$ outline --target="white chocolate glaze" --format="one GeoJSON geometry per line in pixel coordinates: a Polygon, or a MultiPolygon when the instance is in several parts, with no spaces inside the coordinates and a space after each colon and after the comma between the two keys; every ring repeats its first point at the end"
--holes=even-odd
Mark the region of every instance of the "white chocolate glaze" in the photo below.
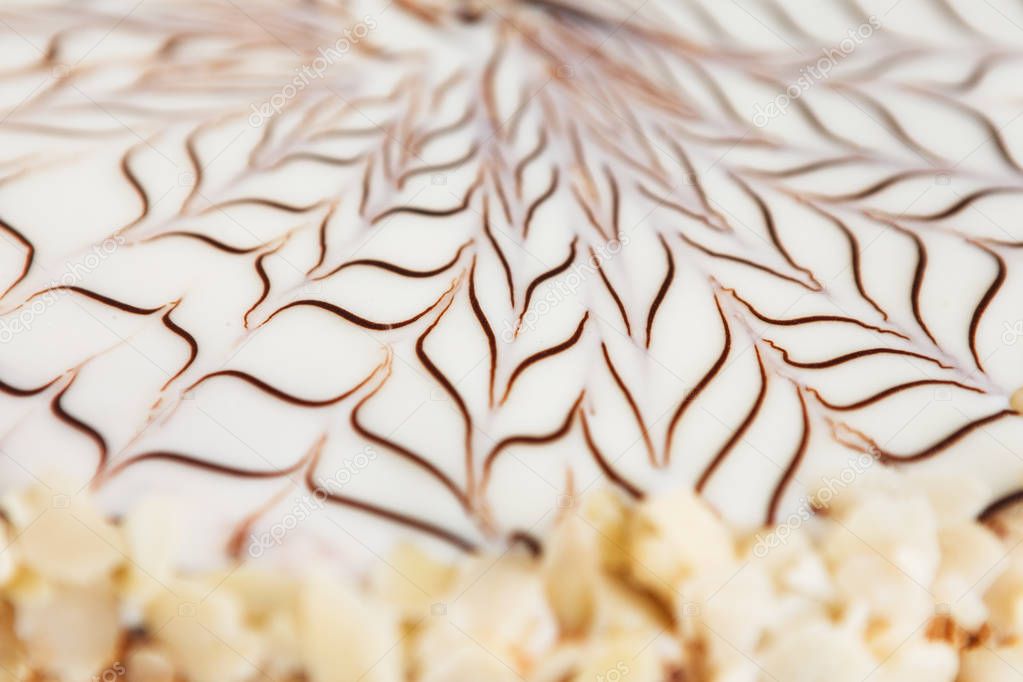
{"type": "Polygon", "coordinates": [[[220,561],[225,552],[332,555],[357,564],[405,536],[462,548],[533,537],[568,499],[609,481],[628,495],[687,483],[732,521],[752,525],[783,516],[829,477],[846,474],[865,451],[884,464],[980,475],[999,494],[1019,486],[1023,428],[1008,399],[1023,380],[1023,231],[1017,214],[1023,192],[1023,93],[1018,82],[1023,10],[1010,3],[970,4],[949,1],[704,3],[444,3],[150,2],[129,9],[120,3],[4,7],[0,85],[0,381],[0,466],[5,487],[40,478],[91,486],[112,514],[151,494],[178,498],[193,564],[220,561]]]}

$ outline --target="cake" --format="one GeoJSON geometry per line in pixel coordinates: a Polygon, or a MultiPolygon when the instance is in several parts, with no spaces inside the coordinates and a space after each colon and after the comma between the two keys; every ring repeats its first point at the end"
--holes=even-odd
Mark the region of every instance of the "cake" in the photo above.
{"type": "Polygon", "coordinates": [[[1023,597],[1023,563],[1014,564],[1023,436],[1020,202],[1023,149],[1016,69],[1023,12],[1012,3],[939,0],[726,3],[623,0],[102,2],[5,5],[0,129],[0,478],[9,543],[4,586],[9,678],[240,679],[820,679],[1007,679],[1023,662],[1013,604],[1023,597]],[[422,654],[432,648],[454,652],[440,663],[422,654]],[[101,610],[107,627],[80,628],[101,610]]]}

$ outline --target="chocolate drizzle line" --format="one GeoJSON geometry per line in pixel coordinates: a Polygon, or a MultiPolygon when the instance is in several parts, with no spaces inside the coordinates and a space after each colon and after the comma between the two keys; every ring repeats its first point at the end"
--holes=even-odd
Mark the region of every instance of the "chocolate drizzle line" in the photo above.
{"type": "Polygon", "coordinates": [[[5,221],[0,218],[0,229],[9,234],[21,244],[25,247],[26,251],[25,259],[20,272],[16,277],[0,294],[0,300],[12,290],[25,279],[32,265],[35,255],[35,249],[32,243],[18,230],[5,221]]]}
{"type": "Polygon", "coordinates": [[[525,300],[517,322],[516,335],[520,329],[524,318],[527,312],[534,293],[538,286],[550,279],[556,277],[566,271],[571,265],[575,259],[578,237],[573,237],[569,247],[569,252],[564,260],[558,265],[542,273],[538,276],[528,285],[525,296],[525,300]]]}
{"type": "Polygon", "coordinates": [[[385,367],[383,379],[362,398],[357,403],[351,413],[349,421],[354,431],[367,440],[387,449],[410,462],[430,475],[444,486],[458,501],[464,509],[469,510],[470,506],[469,498],[448,475],[442,471],[426,457],[390,439],[372,432],[361,423],[359,416],[362,409],[381,389],[385,384],[390,374],[390,366],[385,367]]]}
{"type": "Polygon", "coordinates": [[[377,322],[364,318],[342,307],[326,302],[314,299],[301,299],[287,304],[272,313],[260,326],[267,324],[280,313],[291,308],[308,306],[325,310],[341,318],[358,326],[377,331],[387,331],[407,326],[417,321],[435,309],[454,290],[455,284],[451,285],[435,302],[412,317],[401,321],[385,323],[377,322]]]}
{"type": "Polygon", "coordinates": [[[712,459],[699,478],[695,486],[696,492],[702,492],[713,475],[725,458],[743,436],[755,419],[761,408],[766,395],[768,383],[768,378],[760,351],[759,346],[754,346],[760,377],[760,388],[756,398],[748,413],[737,429],[735,429],[729,438],[712,459]]]}
{"type": "Polygon", "coordinates": [[[797,446],[788,466],[785,470],[781,479],[772,494],[768,507],[766,521],[768,525],[773,525],[776,521],[778,508],[785,490],[788,485],[794,477],[796,472],[806,453],[811,429],[805,397],[796,385],[795,392],[800,404],[802,420],[802,430],[797,446]]]}
{"type": "Polygon", "coordinates": [[[468,407],[460,394],[452,383],[430,358],[425,349],[425,343],[427,338],[436,328],[453,302],[449,301],[442,311],[417,339],[415,348],[417,357],[421,363],[435,380],[439,383],[455,403],[464,422],[464,450],[468,496],[472,497],[475,485],[474,480],[473,447],[472,446],[473,420],[468,407]]]}
{"type": "Polygon", "coordinates": [[[718,374],[726,361],[731,349],[731,334],[730,327],[717,295],[714,296],[715,305],[719,315],[724,336],[724,340],[721,353],[693,389],[686,394],[673,414],[666,432],[664,448],[664,461],[666,467],[670,461],[673,435],[678,424],[686,411],[718,374]]]}
{"type": "Polygon", "coordinates": [[[108,446],[104,437],[94,428],[82,420],[67,412],[62,403],[64,396],[74,383],[77,378],[77,374],[72,374],[71,378],[63,388],[55,395],[50,404],[51,409],[56,417],[93,441],[99,452],[99,459],[95,471],[95,476],[104,469],[108,456],[108,446]]]}
{"type": "Polygon", "coordinates": [[[521,434],[505,437],[491,449],[484,461],[481,490],[485,491],[488,485],[492,469],[499,456],[510,447],[521,445],[535,446],[549,444],[562,439],[571,429],[573,420],[585,395],[585,391],[581,391],[566,414],[565,418],[557,428],[547,433],[536,435],[521,434]]]}
{"type": "Polygon", "coordinates": [[[626,330],[626,334],[631,337],[632,331],[627,312],[621,298],[609,280],[595,252],[590,247],[590,262],[596,270],[605,287],[614,301],[618,310],[626,330]]]}
{"type": "Polygon", "coordinates": [[[444,541],[466,552],[475,552],[476,546],[472,542],[451,531],[421,519],[347,496],[341,495],[325,489],[314,481],[314,473],[321,453],[318,449],[313,455],[311,463],[307,470],[305,482],[308,489],[321,491],[327,500],[335,504],[355,509],[363,512],[413,529],[444,541]]]}
{"type": "Polygon", "coordinates": [[[469,274],[469,288],[468,295],[474,316],[487,339],[489,359],[488,400],[488,406],[492,408],[494,403],[494,393],[497,365],[497,349],[495,333],[484,312],[477,296],[475,280],[476,264],[476,259],[474,255],[469,274]]]}
{"type": "Polygon", "coordinates": [[[979,301],[973,312],[970,322],[968,333],[969,347],[975,365],[981,373],[985,371],[976,347],[976,335],[982,317],[987,308],[1006,280],[1006,265],[1004,259],[998,254],[979,243],[973,242],[976,246],[994,259],[997,270],[992,282],[979,301]]]}
{"type": "Polygon", "coordinates": [[[189,345],[189,357],[176,373],[169,378],[161,387],[161,391],[165,390],[187,370],[195,360],[199,351],[198,343],[193,335],[172,320],[171,314],[178,304],[176,302],[172,307],[167,310],[161,319],[164,326],[173,333],[183,339],[189,345]]]}
{"type": "Polygon", "coordinates": [[[511,374],[505,392],[499,403],[503,405],[507,400],[518,377],[532,365],[543,360],[557,355],[567,350],[576,344],[582,336],[586,323],[589,317],[589,312],[586,312],[582,318],[573,334],[563,342],[533,354],[521,362],[511,374]]]}
{"type": "Polygon", "coordinates": [[[652,302],[647,315],[645,342],[645,347],[649,350],[652,338],[652,330],[655,317],[668,291],[675,276],[675,268],[674,259],[670,249],[662,234],[658,234],[658,239],[664,251],[667,263],[666,272],[661,284],[652,302]]]}
{"type": "Polygon", "coordinates": [[[816,389],[810,387],[806,389],[813,394],[817,401],[829,409],[837,411],[848,411],[861,409],[903,391],[922,386],[937,385],[952,386],[979,394],[986,393],[981,389],[951,380],[939,380],[927,379],[909,382],[893,386],[851,403],[840,405],[832,403],[823,398],[816,389]]]}
{"type": "Polygon", "coordinates": [[[385,261],[374,259],[361,259],[349,261],[338,266],[328,273],[314,277],[314,281],[324,280],[343,270],[353,267],[370,267],[384,270],[408,278],[429,278],[443,273],[450,269],[457,263],[465,249],[474,243],[472,239],[460,245],[455,254],[449,261],[434,268],[426,270],[415,270],[385,261]]]}
{"type": "Polygon", "coordinates": [[[585,442],[597,465],[609,480],[620,487],[634,499],[642,499],[645,495],[640,489],[619,474],[603,454],[593,438],[585,414],[585,410],[580,407],[577,410],[585,442]]]}
{"type": "Polygon", "coordinates": [[[816,361],[797,361],[791,359],[787,350],[781,347],[769,339],[763,338],[765,342],[780,353],[784,361],[791,366],[806,369],[821,369],[833,367],[860,358],[887,354],[915,358],[932,363],[943,369],[953,369],[953,368],[930,356],[911,351],[887,348],[870,348],[839,355],[826,360],[816,361]]]}
{"type": "Polygon", "coordinates": [[[552,169],[549,185],[539,197],[531,203],[527,211],[523,229],[523,239],[527,238],[536,211],[548,200],[553,196],[557,189],[559,183],[560,173],[558,168],[552,169]]]}
{"type": "Polygon", "coordinates": [[[625,383],[612,362],[609,352],[605,343],[601,341],[601,350],[607,367],[620,391],[627,402],[639,428],[648,456],[649,462],[652,467],[657,467],[655,450],[645,421],[632,393],[625,383]]]}
{"type": "Polygon", "coordinates": [[[723,291],[727,292],[759,320],[772,325],[783,326],[794,326],[806,324],[830,322],[835,323],[852,324],[867,330],[895,336],[907,340],[906,336],[900,332],[875,326],[850,317],[831,315],[818,315],[804,316],[795,318],[783,319],[769,317],[761,313],[745,299],[732,289],[724,287],[723,291]]]}
{"type": "Polygon", "coordinates": [[[290,404],[305,407],[321,407],[334,405],[349,397],[370,382],[383,367],[379,366],[373,369],[371,373],[354,386],[335,396],[322,399],[308,399],[285,392],[250,374],[239,370],[220,370],[205,375],[186,388],[185,393],[190,392],[210,380],[221,377],[226,377],[238,379],[265,393],[290,404]]]}

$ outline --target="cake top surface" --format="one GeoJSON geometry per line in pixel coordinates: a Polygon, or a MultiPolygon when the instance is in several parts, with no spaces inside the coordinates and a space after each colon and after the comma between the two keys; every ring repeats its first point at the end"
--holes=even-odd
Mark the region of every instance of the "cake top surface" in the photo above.
{"type": "Polygon", "coordinates": [[[4,9],[0,182],[0,461],[5,481],[91,488],[115,515],[145,494],[178,499],[194,560],[314,551],[358,562],[405,536],[456,549],[531,538],[576,497],[607,483],[629,496],[678,485],[694,486],[723,515],[745,526],[785,518],[821,485],[845,485],[869,466],[896,465],[980,476],[998,493],[1018,485],[1023,430],[1009,399],[1023,380],[1019,204],[1023,150],[1017,65],[1023,16],[1018,7],[981,8],[967,20],[946,2],[822,3],[794,12],[792,3],[734,4],[505,2],[482,5],[404,1],[389,3],[145,3],[130,11],[102,3],[4,9]]]}

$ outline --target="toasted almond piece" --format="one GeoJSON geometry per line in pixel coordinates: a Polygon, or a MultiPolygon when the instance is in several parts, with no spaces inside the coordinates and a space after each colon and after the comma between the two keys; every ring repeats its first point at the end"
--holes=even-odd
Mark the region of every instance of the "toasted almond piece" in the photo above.
{"type": "Polygon", "coordinates": [[[0,682],[12,682],[25,679],[27,666],[26,657],[23,645],[18,641],[15,631],[15,617],[13,605],[5,601],[0,601],[0,682]]]}
{"type": "Polygon", "coordinates": [[[633,511],[616,491],[609,489],[598,489],[586,495],[581,506],[581,514],[596,530],[598,537],[598,546],[603,566],[613,572],[624,572],[628,570],[630,559],[628,555],[628,528],[633,511]]]}
{"type": "Polygon", "coordinates": [[[1012,393],[1009,401],[1011,409],[1012,409],[1019,414],[1023,414],[1023,386],[1012,393]]]}
{"type": "Polygon", "coordinates": [[[960,626],[972,631],[981,627],[987,618],[987,610],[984,604],[983,595],[1007,567],[1007,562],[1003,562],[1005,548],[991,531],[974,522],[960,522],[941,529],[939,535],[942,552],[941,564],[932,591],[939,603],[948,604],[952,615],[960,626]]]}
{"type": "Polygon", "coordinates": [[[165,652],[154,646],[143,646],[132,650],[129,654],[124,665],[126,682],[174,682],[175,671],[172,663],[165,652]]]}
{"type": "Polygon", "coordinates": [[[659,596],[667,604],[674,604],[681,587],[702,573],[717,575],[727,575],[737,560],[732,532],[705,503],[688,490],[681,490],[651,498],[639,505],[629,527],[631,568],[634,578],[659,596]]]}
{"type": "Polygon", "coordinates": [[[965,651],[961,661],[959,675],[956,682],[1018,682],[1023,665],[1023,647],[1018,643],[1014,646],[1006,646],[994,647],[982,646],[965,651]]]}
{"type": "Polygon", "coordinates": [[[508,665],[499,660],[496,656],[476,646],[466,646],[436,657],[418,678],[418,682],[506,682],[519,682],[522,678],[508,665]]]}
{"type": "Polygon", "coordinates": [[[944,525],[974,520],[978,514],[990,500],[992,494],[989,486],[979,479],[974,477],[930,474],[921,474],[910,479],[911,484],[921,489],[927,495],[940,523],[944,525]]]}
{"type": "Polygon", "coordinates": [[[73,680],[88,679],[113,661],[121,635],[117,598],[111,586],[100,583],[88,587],[64,586],[54,590],[48,599],[16,604],[16,631],[19,639],[24,643],[30,663],[36,669],[48,672],[60,679],[73,680]]]}
{"type": "Polygon", "coordinates": [[[170,586],[172,590],[161,591],[150,602],[145,611],[145,622],[157,641],[188,679],[212,679],[228,682],[245,680],[255,674],[262,655],[269,652],[263,651],[258,639],[244,621],[243,607],[239,599],[228,590],[216,588],[220,579],[213,577],[210,582],[190,581],[177,581],[170,586]]]}
{"type": "Polygon", "coordinates": [[[930,642],[918,635],[902,645],[888,658],[882,661],[870,680],[880,682],[955,682],[959,664],[958,654],[955,648],[944,642],[930,642]]]}
{"type": "Polygon", "coordinates": [[[431,604],[442,601],[444,596],[450,589],[457,575],[454,567],[433,557],[421,548],[410,543],[401,543],[389,557],[387,562],[381,562],[371,577],[371,586],[374,593],[397,608],[407,618],[417,618],[427,613],[431,604]]]}
{"type": "Polygon", "coordinates": [[[34,521],[22,530],[16,541],[18,554],[27,566],[48,580],[73,585],[87,585],[100,582],[124,562],[126,557],[123,542],[117,528],[104,518],[87,502],[81,499],[72,499],[64,506],[52,506],[42,511],[34,521]]]}
{"type": "Polygon", "coordinates": [[[387,607],[379,602],[373,602],[352,588],[350,580],[313,573],[304,580],[299,600],[299,630],[306,672],[311,682],[395,682],[401,679],[401,649],[395,646],[401,640],[396,619],[392,618],[387,607]]]}
{"type": "Polygon", "coordinates": [[[596,533],[591,525],[573,513],[568,513],[560,520],[547,546],[543,566],[544,592],[563,633],[569,636],[583,635],[589,628],[596,612],[600,566],[596,533]]]}
{"type": "Polygon", "coordinates": [[[126,516],[122,525],[122,529],[130,561],[123,589],[130,599],[142,604],[164,588],[164,584],[170,582],[174,567],[173,562],[180,545],[180,527],[176,520],[175,509],[169,501],[150,497],[131,510],[126,516]]]}
{"type": "Polygon", "coordinates": [[[937,519],[926,496],[903,490],[901,494],[876,494],[862,497],[836,517],[823,544],[824,556],[833,567],[840,564],[848,556],[876,553],[895,566],[912,580],[925,588],[929,587],[935,577],[940,559],[937,519]]]}
{"type": "Polygon", "coordinates": [[[781,633],[762,649],[756,657],[758,664],[775,679],[787,682],[818,682],[825,679],[831,682],[861,682],[866,679],[876,665],[871,653],[859,637],[848,629],[836,627],[826,622],[801,624],[781,633]]]}
{"type": "Polygon", "coordinates": [[[649,646],[651,642],[649,637],[619,635],[609,639],[599,639],[592,641],[584,661],[584,665],[571,679],[575,682],[590,682],[594,680],[628,680],[632,682],[660,682],[664,675],[664,668],[654,649],[649,646]]]}
{"type": "Polygon", "coordinates": [[[988,611],[988,624],[999,637],[1018,636],[1023,635],[1023,549],[1017,548],[1008,556],[1007,566],[987,591],[983,598],[988,611]]]}

